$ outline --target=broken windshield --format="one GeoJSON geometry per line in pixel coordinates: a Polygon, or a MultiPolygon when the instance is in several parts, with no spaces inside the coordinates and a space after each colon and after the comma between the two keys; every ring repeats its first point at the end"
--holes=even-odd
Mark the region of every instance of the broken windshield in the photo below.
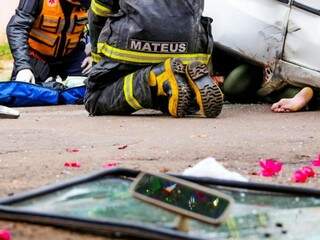
{"type": "MultiPolygon", "coordinates": [[[[318,239],[320,232],[319,228],[317,227],[320,220],[320,207],[320,199],[311,197],[298,197],[289,195],[275,194],[270,193],[226,188],[218,188],[235,199],[235,204],[230,216],[225,223],[219,226],[213,226],[195,221],[191,221],[189,235],[198,237],[205,239],[262,239],[266,238],[291,240],[298,239],[304,239],[305,235],[308,234],[308,239],[318,239]]],[[[10,205],[21,210],[45,213],[67,217],[76,217],[89,220],[108,220],[126,222],[133,224],[137,223],[156,226],[158,227],[174,229],[175,227],[177,215],[167,211],[147,204],[133,198],[129,191],[131,181],[126,179],[110,178],[106,178],[77,185],[38,197],[10,205]]]]}

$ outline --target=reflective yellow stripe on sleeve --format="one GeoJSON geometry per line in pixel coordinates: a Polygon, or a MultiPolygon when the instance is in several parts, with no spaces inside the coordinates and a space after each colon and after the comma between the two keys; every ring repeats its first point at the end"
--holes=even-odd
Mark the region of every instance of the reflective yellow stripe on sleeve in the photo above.
{"type": "Polygon", "coordinates": [[[98,63],[102,60],[102,56],[99,55],[99,54],[92,52],[91,53],[92,59],[94,63],[98,63]]]}
{"type": "Polygon", "coordinates": [[[133,109],[138,110],[143,108],[139,103],[135,97],[134,98],[133,87],[134,74],[130,74],[124,78],[124,92],[125,98],[127,102],[133,109]]]}
{"type": "Polygon", "coordinates": [[[133,51],[129,50],[125,50],[113,47],[105,43],[98,43],[98,53],[102,53],[105,56],[111,59],[116,60],[127,62],[136,63],[159,63],[163,62],[167,59],[172,58],[180,58],[185,65],[194,61],[199,61],[203,63],[208,64],[211,56],[208,54],[197,53],[191,54],[175,54],[167,53],[169,54],[157,53],[150,53],[133,51]]]}
{"type": "Polygon", "coordinates": [[[91,3],[91,9],[95,15],[96,14],[98,16],[104,17],[108,17],[112,12],[113,11],[109,8],[101,4],[96,0],[92,0],[91,3]]]}

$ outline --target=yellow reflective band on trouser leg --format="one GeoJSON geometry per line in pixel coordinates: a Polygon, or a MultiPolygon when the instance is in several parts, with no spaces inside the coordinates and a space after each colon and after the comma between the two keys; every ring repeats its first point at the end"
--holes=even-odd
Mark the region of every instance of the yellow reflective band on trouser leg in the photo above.
{"type": "Polygon", "coordinates": [[[161,63],[168,59],[173,58],[177,58],[181,60],[184,64],[188,64],[192,62],[197,61],[208,65],[209,60],[211,56],[210,54],[197,53],[183,54],[177,54],[169,53],[165,54],[159,53],[150,53],[127,50],[120,49],[109,45],[105,43],[100,42],[98,45],[98,53],[102,53],[105,56],[111,59],[121,61],[133,63],[139,63],[152,64],[161,63]]]}
{"type": "Polygon", "coordinates": [[[92,0],[91,5],[91,9],[94,14],[98,16],[104,17],[108,17],[112,12],[113,11],[109,8],[97,2],[99,1],[96,0],[92,0]]]}
{"type": "Polygon", "coordinates": [[[133,86],[134,74],[130,74],[124,78],[124,92],[125,98],[127,102],[133,109],[138,110],[142,109],[143,108],[134,96],[133,90],[133,86]]]}

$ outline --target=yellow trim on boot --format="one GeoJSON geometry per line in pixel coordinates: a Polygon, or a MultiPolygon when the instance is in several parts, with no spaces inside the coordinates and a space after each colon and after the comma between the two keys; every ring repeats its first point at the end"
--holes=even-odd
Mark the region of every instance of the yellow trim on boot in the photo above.
{"type": "Polygon", "coordinates": [[[156,87],[157,85],[157,78],[156,74],[152,71],[150,71],[149,80],[148,82],[150,87],[156,87]]]}
{"type": "Polygon", "coordinates": [[[175,77],[175,75],[171,65],[172,59],[169,59],[165,61],[164,65],[165,69],[165,73],[167,73],[162,77],[166,77],[169,82],[171,90],[171,95],[169,99],[168,109],[170,114],[175,117],[177,117],[177,110],[179,98],[179,89],[177,81],[175,77]]]}
{"type": "Polygon", "coordinates": [[[164,82],[169,80],[170,76],[166,71],[164,72],[157,77],[157,85],[158,83],[157,94],[159,96],[167,96],[167,95],[164,90],[163,88],[164,82]]]}
{"type": "MultiPolygon", "coordinates": [[[[165,71],[158,75],[158,76],[152,71],[150,72],[149,79],[149,86],[153,87],[157,87],[157,96],[167,96],[167,95],[164,90],[163,87],[165,81],[169,81],[170,83],[169,78],[173,76],[171,75],[165,70],[165,71]]],[[[171,67],[171,64],[170,65],[171,67]]]]}
{"type": "Polygon", "coordinates": [[[124,78],[124,87],[123,87],[125,98],[127,102],[133,109],[138,110],[142,109],[143,108],[138,101],[134,96],[133,87],[134,74],[130,74],[124,78]]]}

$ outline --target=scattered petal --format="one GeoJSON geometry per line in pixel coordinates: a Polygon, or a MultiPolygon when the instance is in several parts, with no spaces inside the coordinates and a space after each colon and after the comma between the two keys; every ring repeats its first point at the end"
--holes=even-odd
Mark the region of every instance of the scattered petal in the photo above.
{"type": "Polygon", "coordinates": [[[127,148],[129,146],[127,145],[123,145],[117,148],[120,150],[123,150],[127,148]]]}
{"type": "Polygon", "coordinates": [[[272,177],[277,175],[281,172],[283,165],[280,161],[272,159],[266,159],[264,160],[260,160],[261,174],[262,176],[267,177],[272,177]]]}
{"type": "Polygon", "coordinates": [[[106,169],[110,169],[114,168],[118,166],[118,163],[114,162],[110,162],[112,163],[106,163],[101,166],[106,169]]]}
{"type": "Polygon", "coordinates": [[[307,182],[308,178],[308,175],[301,170],[298,170],[294,172],[292,179],[293,182],[298,183],[303,183],[307,182]]]}
{"type": "Polygon", "coordinates": [[[11,240],[11,232],[8,230],[5,229],[1,230],[0,228],[0,240],[11,240]]]}
{"type": "Polygon", "coordinates": [[[320,167],[320,160],[316,160],[318,161],[315,160],[313,162],[312,160],[312,165],[315,167],[320,167]]]}
{"type": "Polygon", "coordinates": [[[312,165],[316,167],[320,167],[320,154],[316,157],[318,158],[316,158],[312,161],[312,165]]]}
{"type": "Polygon", "coordinates": [[[78,162],[67,162],[63,165],[66,167],[73,168],[80,168],[81,166],[82,165],[78,162]]]}
{"type": "Polygon", "coordinates": [[[71,153],[76,153],[80,152],[80,149],[76,148],[68,148],[67,147],[66,152],[71,153]]]}
{"type": "Polygon", "coordinates": [[[312,178],[316,176],[316,174],[312,167],[306,166],[302,168],[301,167],[301,171],[309,177],[312,178]]]}
{"type": "Polygon", "coordinates": [[[274,171],[266,170],[262,170],[261,173],[262,176],[265,177],[273,177],[277,175],[274,171]]]}
{"type": "Polygon", "coordinates": [[[63,166],[67,167],[71,167],[71,164],[68,162],[67,162],[63,164],[65,165],[63,166]]]}

